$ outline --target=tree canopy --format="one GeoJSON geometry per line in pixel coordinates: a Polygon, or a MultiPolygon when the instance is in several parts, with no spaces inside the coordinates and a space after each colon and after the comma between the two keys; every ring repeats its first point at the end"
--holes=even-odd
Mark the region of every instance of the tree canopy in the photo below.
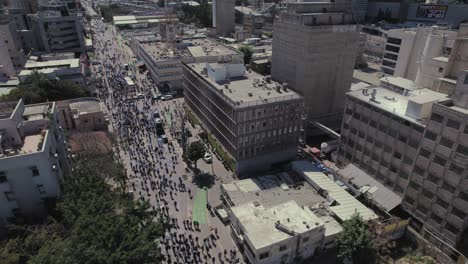
{"type": "Polygon", "coordinates": [[[244,55],[244,63],[246,64],[250,64],[251,59],[253,54],[253,50],[251,46],[246,45],[242,45],[244,46],[239,47],[239,51],[241,51],[244,55]]]}
{"type": "Polygon", "coordinates": [[[211,5],[206,1],[204,1],[198,6],[183,5],[181,8],[182,14],[179,18],[181,22],[189,24],[194,22],[197,26],[204,27],[212,27],[212,14],[211,5]]]}
{"type": "Polygon", "coordinates": [[[338,239],[338,257],[343,258],[349,258],[353,260],[353,263],[358,263],[362,264],[371,263],[375,263],[375,245],[374,241],[369,232],[367,226],[360,215],[356,213],[348,220],[343,223],[343,231],[339,234],[338,239]]]}
{"type": "Polygon", "coordinates": [[[119,192],[113,191],[106,180],[110,173],[106,171],[108,167],[122,168],[111,162],[105,165],[93,163],[89,164],[89,159],[81,159],[74,168],[73,176],[65,179],[64,194],[45,222],[39,225],[13,225],[9,226],[7,235],[9,239],[0,243],[0,258],[4,264],[23,263],[159,263],[160,259],[157,238],[162,235],[164,229],[160,221],[156,221],[155,213],[151,211],[149,203],[140,199],[136,201],[130,195],[119,192]]]}
{"type": "Polygon", "coordinates": [[[206,150],[204,145],[202,142],[198,141],[197,141],[189,144],[187,148],[186,155],[187,159],[193,163],[194,163],[195,169],[197,166],[197,161],[202,158],[205,153],[206,150]]]}
{"type": "Polygon", "coordinates": [[[76,98],[85,96],[86,94],[78,85],[64,80],[50,80],[43,74],[34,71],[26,80],[18,85],[18,87],[11,90],[9,94],[3,95],[0,97],[0,101],[15,101],[23,98],[25,103],[28,104],[39,103],[49,101],[55,101],[76,98]]]}

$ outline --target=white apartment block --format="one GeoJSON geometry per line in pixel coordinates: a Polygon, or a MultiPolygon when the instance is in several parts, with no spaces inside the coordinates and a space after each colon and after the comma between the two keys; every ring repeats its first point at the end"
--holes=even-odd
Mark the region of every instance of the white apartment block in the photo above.
{"type": "Polygon", "coordinates": [[[64,139],[58,126],[56,103],[45,103],[30,105],[25,105],[21,99],[19,102],[0,103],[0,224],[4,224],[9,220],[17,216],[23,216],[30,219],[35,219],[43,214],[45,200],[56,198],[62,194],[63,174],[69,170],[64,145],[64,139]]]}
{"type": "Polygon", "coordinates": [[[0,20],[0,58],[2,58],[0,62],[0,79],[8,79],[12,77],[16,76],[16,72],[24,66],[26,60],[18,34],[16,30],[16,25],[9,18],[5,18],[0,20]]]}
{"type": "Polygon", "coordinates": [[[414,81],[418,87],[427,88],[447,94],[451,94],[455,88],[458,75],[462,70],[468,68],[468,41],[466,38],[468,35],[468,24],[461,24],[458,32],[453,30],[436,26],[432,27],[423,27],[389,30],[382,62],[382,72],[386,74],[405,78],[414,81]]]}
{"type": "Polygon", "coordinates": [[[351,163],[355,164],[403,198],[402,207],[413,216],[413,223],[438,236],[446,243],[453,246],[459,242],[468,222],[468,76],[466,70],[458,79],[454,94],[451,99],[445,94],[426,89],[415,88],[410,90],[413,85],[407,85],[398,89],[394,87],[405,82],[391,80],[380,87],[373,87],[348,93],[337,159],[337,165],[341,167],[351,163]]]}

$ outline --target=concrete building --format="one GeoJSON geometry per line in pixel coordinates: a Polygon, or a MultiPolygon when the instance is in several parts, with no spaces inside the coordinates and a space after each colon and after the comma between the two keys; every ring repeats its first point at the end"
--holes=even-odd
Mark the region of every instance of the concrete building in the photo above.
{"type": "MultiPolygon", "coordinates": [[[[407,89],[415,86],[404,87],[401,81],[399,89],[395,89],[397,82],[390,82],[379,88],[375,87],[348,93],[345,113],[337,160],[337,165],[342,166],[353,163],[403,198],[402,207],[413,216],[414,223],[422,228],[422,233],[428,232],[434,234],[447,244],[454,246],[460,239],[467,226],[468,206],[468,173],[467,169],[468,161],[468,99],[467,87],[468,81],[468,71],[460,75],[452,100],[444,94],[427,89],[407,89]]],[[[439,240],[436,245],[441,245],[439,240]]]]}
{"type": "Polygon", "coordinates": [[[334,219],[326,208],[326,199],[319,194],[317,190],[304,179],[291,172],[281,172],[276,174],[262,176],[250,179],[240,180],[221,185],[221,197],[229,217],[232,237],[250,263],[297,263],[325,249],[333,248],[336,244],[336,238],[342,229],[340,224],[334,219]]]}
{"type": "Polygon", "coordinates": [[[230,37],[231,33],[234,33],[235,27],[235,0],[214,0],[212,5],[213,11],[213,27],[216,28],[216,35],[226,37],[230,37]]]}
{"type": "Polygon", "coordinates": [[[0,58],[2,58],[0,64],[0,79],[5,80],[16,76],[17,71],[21,69],[24,65],[26,60],[25,56],[20,40],[19,36],[16,30],[16,24],[12,22],[9,18],[0,18],[0,58]]]}
{"type": "Polygon", "coordinates": [[[127,29],[132,29],[151,28],[158,27],[162,23],[175,23],[179,22],[179,21],[176,15],[158,14],[160,15],[137,16],[133,15],[119,16],[113,16],[113,23],[117,28],[122,30],[127,29]]]}
{"type": "Polygon", "coordinates": [[[0,198],[0,225],[17,216],[23,216],[27,218],[33,218],[40,217],[44,212],[44,203],[45,199],[58,197],[62,194],[63,174],[69,170],[64,145],[64,138],[60,130],[57,126],[57,109],[55,103],[46,103],[31,105],[25,105],[22,100],[18,102],[0,103],[0,189],[3,194],[0,198]]]}
{"type": "Polygon", "coordinates": [[[245,71],[244,64],[197,63],[183,65],[183,79],[185,101],[190,109],[197,115],[206,131],[213,135],[236,163],[235,173],[242,174],[251,171],[269,169],[273,164],[287,161],[293,159],[297,152],[297,145],[302,129],[303,98],[289,88],[251,71],[245,71]]]}
{"type": "Polygon", "coordinates": [[[172,48],[167,46],[167,44],[160,39],[156,41],[142,42],[137,41],[136,46],[137,50],[136,54],[144,61],[155,83],[163,90],[165,85],[169,85],[171,90],[177,90],[182,89],[182,62],[188,63],[199,62],[231,62],[238,63],[243,62],[243,54],[239,51],[209,38],[189,38],[178,41],[172,48]]]}
{"type": "Polygon", "coordinates": [[[29,60],[26,63],[23,70],[20,71],[18,75],[20,82],[24,82],[31,74],[36,71],[46,75],[48,79],[55,80],[67,80],[76,84],[81,85],[85,84],[85,74],[80,59],[68,59],[48,60],[44,60],[41,55],[41,61],[35,56],[30,56],[29,60]]]}
{"type": "Polygon", "coordinates": [[[353,15],[349,12],[345,3],[341,2],[317,2],[313,3],[291,3],[287,5],[287,11],[280,14],[279,19],[275,20],[274,25],[273,52],[271,73],[274,80],[285,83],[304,97],[306,112],[309,121],[317,121],[336,129],[340,126],[343,106],[345,99],[345,94],[350,88],[359,40],[359,35],[360,26],[354,24],[353,15]]]}
{"type": "Polygon", "coordinates": [[[468,67],[468,61],[465,59],[468,55],[468,41],[465,36],[468,36],[468,24],[461,24],[458,32],[439,27],[423,27],[404,29],[389,30],[382,63],[382,69],[383,73],[408,79],[413,80],[418,87],[428,88],[437,91],[448,94],[452,93],[456,85],[456,80],[459,73],[468,67]]]}
{"type": "Polygon", "coordinates": [[[68,5],[74,3],[64,3],[62,5],[54,3],[53,5],[39,6],[39,12],[36,14],[28,15],[31,22],[31,29],[34,33],[36,37],[37,50],[35,52],[43,52],[47,53],[54,52],[86,52],[86,47],[83,24],[83,16],[78,7],[75,4],[75,9],[69,8],[68,5]]]}
{"type": "Polygon", "coordinates": [[[101,101],[96,98],[86,97],[84,98],[79,98],[61,101],[57,102],[59,121],[60,126],[65,129],[70,130],[74,130],[82,132],[85,131],[89,131],[106,130],[107,128],[106,117],[104,113],[101,105],[101,101]]]}

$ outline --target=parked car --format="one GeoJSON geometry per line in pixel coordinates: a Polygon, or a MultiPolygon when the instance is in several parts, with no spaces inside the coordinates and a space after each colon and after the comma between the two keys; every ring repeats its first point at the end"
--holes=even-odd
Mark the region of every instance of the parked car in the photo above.
{"type": "Polygon", "coordinates": [[[157,123],[155,124],[162,124],[162,119],[160,118],[156,118],[155,122],[157,123]]]}
{"type": "Polygon", "coordinates": [[[162,142],[164,143],[168,143],[168,139],[166,135],[164,134],[162,135],[161,136],[162,142]]]}
{"type": "Polygon", "coordinates": [[[174,98],[173,97],[172,95],[164,95],[164,97],[163,95],[161,99],[164,101],[170,100],[174,98]]]}
{"type": "Polygon", "coordinates": [[[212,161],[212,157],[210,153],[205,153],[203,159],[206,163],[211,163],[212,161]]]}

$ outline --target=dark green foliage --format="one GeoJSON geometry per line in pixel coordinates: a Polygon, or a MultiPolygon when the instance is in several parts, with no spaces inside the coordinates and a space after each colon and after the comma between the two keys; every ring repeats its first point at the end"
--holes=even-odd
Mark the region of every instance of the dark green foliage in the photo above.
{"type": "Polygon", "coordinates": [[[252,58],[253,50],[251,46],[245,45],[240,47],[239,46],[239,51],[241,51],[244,55],[244,64],[250,64],[251,58],[252,58]]]}
{"type": "Polygon", "coordinates": [[[206,2],[208,1],[204,1],[199,5],[201,6],[195,6],[183,5],[181,8],[183,15],[179,18],[181,22],[189,24],[194,22],[197,26],[204,27],[212,27],[212,14],[211,5],[206,2]]]}
{"type": "Polygon", "coordinates": [[[188,145],[186,153],[186,158],[193,163],[194,163],[195,168],[197,167],[196,164],[198,160],[202,158],[206,150],[205,151],[205,147],[203,143],[199,141],[195,141],[197,142],[193,142],[188,145]]]}
{"type": "Polygon", "coordinates": [[[46,78],[46,76],[37,72],[35,72],[25,80],[25,82],[19,84],[17,88],[11,90],[9,94],[0,97],[0,101],[15,101],[23,98],[26,104],[31,104],[49,101],[55,101],[76,98],[85,96],[86,94],[80,87],[75,84],[68,81],[58,80],[50,80],[46,78]]]}
{"type": "Polygon", "coordinates": [[[110,22],[113,21],[113,16],[120,15],[124,12],[119,5],[115,4],[110,4],[112,5],[100,5],[98,6],[102,17],[103,17],[106,22],[110,22]]]}
{"type": "Polygon", "coordinates": [[[338,237],[338,257],[343,258],[349,258],[353,260],[353,263],[358,263],[362,264],[371,263],[375,263],[375,243],[368,230],[368,228],[359,214],[354,214],[351,219],[344,222],[342,226],[343,230],[338,237]]]}
{"type": "Polygon", "coordinates": [[[105,178],[112,177],[112,173],[123,173],[118,171],[119,166],[111,162],[100,166],[98,162],[108,160],[108,157],[94,161],[89,158],[80,160],[76,165],[72,176],[67,178],[65,182],[64,195],[58,203],[56,209],[43,224],[35,226],[10,226],[8,235],[9,239],[0,244],[0,263],[15,263],[159,263],[160,257],[156,239],[163,234],[163,226],[159,221],[155,221],[155,214],[151,212],[149,203],[142,200],[134,201],[130,195],[112,191],[105,178]],[[111,167],[117,167],[112,171],[105,171],[111,167]]]}

